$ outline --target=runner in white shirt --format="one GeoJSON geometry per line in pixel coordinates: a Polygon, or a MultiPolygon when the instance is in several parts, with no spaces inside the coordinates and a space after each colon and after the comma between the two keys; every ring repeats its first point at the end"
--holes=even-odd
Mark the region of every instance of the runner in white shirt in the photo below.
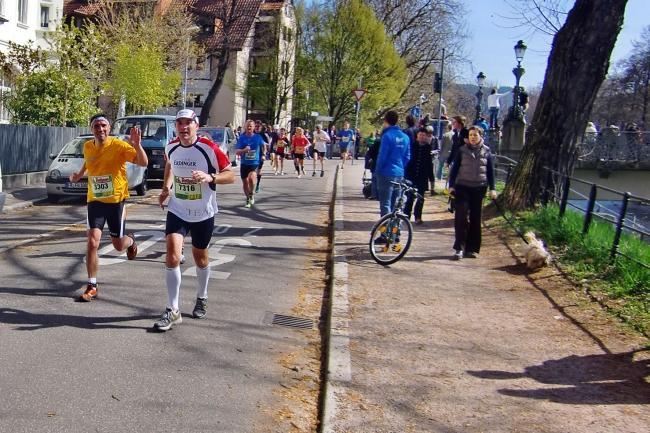
{"type": "Polygon", "coordinates": [[[323,130],[321,125],[317,125],[313,135],[314,148],[313,169],[312,177],[316,175],[316,160],[318,159],[320,162],[321,171],[319,176],[324,177],[324,164],[323,160],[326,152],[327,144],[331,141],[329,135],[323,130]]]}
{"type": "Polygon", "coordinates": [[[195,262],[198,286],[196,303],[193,312],[194,318],[202,318],[206,315],[207,301],[207,292],[210,275],[208,248],[214,228],[214,216],[218,210],[215,192],[216,184],[232,184],[235,178],[229,159],[216,144],[204,137],[197,137],[198,120],[193,110],[184,109],[179,111],[176,117],[176,127],[178,138],[169,143],[164,150],[168,160],[165,167],[163,186],[158,201],[164,210],[164,203],[169,198],[169,208],[166,220],[166,282],[168,294],[168,305],[161,318],[154,323],[154,330],[165,331],[182,321],[179,305],[181,279],[180,262],[184,237],[191,233],[193,258],[195,262]]]}

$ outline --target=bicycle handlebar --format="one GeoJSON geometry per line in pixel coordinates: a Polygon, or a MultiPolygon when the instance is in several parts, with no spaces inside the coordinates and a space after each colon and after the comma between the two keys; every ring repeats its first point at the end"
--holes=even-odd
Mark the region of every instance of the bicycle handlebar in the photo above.
{"type": "Polygon", "coordinates": [[[405,194],[406,193],[411,193],[415,194],[417,198],[422,199],[423,199],[423,197],[417,190],[409,180],[404,179],[403,181],[399,182],[394,181],[390,181],[390,183],[400,187],[400,188],[404,189],[405,194]]]}

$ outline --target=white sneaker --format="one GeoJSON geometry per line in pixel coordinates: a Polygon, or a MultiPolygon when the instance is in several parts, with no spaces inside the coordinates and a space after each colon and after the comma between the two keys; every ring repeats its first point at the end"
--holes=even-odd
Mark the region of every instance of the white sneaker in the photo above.
{"type": "Polygon", "coordinates": [[[300,174],[296,177],[299,179],[303,176],[300,174]]]}
{"type": "Polygon", "coordinates": [[[168,308],[167,308],[159,320],[154,323],[153,328],[160,331],[166,331],[170,329],[173,325],[182,323],[182,317],[180,311],[175,312],[168,308]]]}

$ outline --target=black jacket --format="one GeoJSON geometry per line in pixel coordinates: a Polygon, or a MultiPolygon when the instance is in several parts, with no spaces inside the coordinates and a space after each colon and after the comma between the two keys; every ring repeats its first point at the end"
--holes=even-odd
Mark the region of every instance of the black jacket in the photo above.
{"type": "Polygon", "coordinates": [[[417,185],[425,186],[426,191],[429,182],[434,180],[434,174],[432,156],[431,157],[432,143],[422,144],[416,142],[411,148],[411,157],[405,171],[405,178],[417,185]]]}

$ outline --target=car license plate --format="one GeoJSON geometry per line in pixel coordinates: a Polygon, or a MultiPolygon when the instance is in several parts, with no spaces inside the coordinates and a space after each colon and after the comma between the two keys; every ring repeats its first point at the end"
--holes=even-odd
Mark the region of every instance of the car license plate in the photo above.
{"type": "Polygon", "coordinates": [[[164,154],[164,150],[162,149],[155,149],[151,151],[152,155],[162,155],[164,154]]]}
{"type": "Polygon", "coordinates": [[[153,164],[152,166],[154,169],[158,169],[162,167],[158,164],[153,164]]]}
{"type": "Polygon", "coordinates": [[[65,185],[66,188],[75,189],[87,189],[88,185],[87,182],[67,182],[65,185]]]}

